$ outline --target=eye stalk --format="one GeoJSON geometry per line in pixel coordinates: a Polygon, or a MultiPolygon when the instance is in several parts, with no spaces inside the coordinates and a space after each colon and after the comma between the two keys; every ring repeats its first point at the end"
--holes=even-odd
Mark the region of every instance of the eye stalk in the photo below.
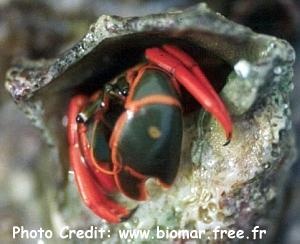
{"type": "Polygon", "coordinates": [[[86,123],[93,117],[97,110],[102,110],[106,107],[104,101],[104,97],[103,97],[100,99],[90,103],[87,107],[76,116],[76,122],[79,123],[86,123]]]}
{"type": "Polygon", "coordinates": [[[123,82],[122,80],[118,80],[117,83],[113,84],[109,83],[105,84],[103,93],[101,94],[99,98],[95,99],[95,101],[91,101],[87,107],[77,115],[76,120],[77,123],[87,123],[95,114],[95,113],[104,111],[108,109],[109,100],[114,99],[120,100],[120,101],[124,102],[128,94],[129,88],[129,86],[127,82],[123,82]]]}

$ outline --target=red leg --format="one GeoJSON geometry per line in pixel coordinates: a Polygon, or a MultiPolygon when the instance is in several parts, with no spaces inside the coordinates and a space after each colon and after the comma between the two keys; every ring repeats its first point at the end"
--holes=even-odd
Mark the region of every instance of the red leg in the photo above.
{"type": "Polygon", "coordinates": [[[82,108],[87,102],[87,97],[78,95],[80,96],[73,97],[70,103],[68,113],[68,126],[67,130],[68,132],[69,152],[71,165],[74,171],[75,177],[76,182],[80,193],[85,203],[95,214],[111,223],[119,223],[122,219],[128,217],[128,210],[117,203],[108,198],[106,194],[97,183],[95,179],[86,165],[82,154],[80,148],[79,144],[78,131],[78,125],[76,121],[76,117],[82,108]]]}
{"type": "MultiPolygon", "coordinates": [[[[98,166],[98,163],[93,156],[93,151],[90,145],[86,135],[87,129],[84,123],[77,124],[76,121],[72,128],[73,130],[74,138],[76,138],[78,144],[80,148],[80,152],[88,169],[92,175],[96,178],[97,182],[105,192],[110,193],[116,191],[116,185],[114,179],[111,174],[107,174],[98,169],[103,166],[98,166]]],[[[82,96],[78,96],[74,98],[74,111],[72,111],[72,115],[75,119],[72,120],[75,121],[77,115],[91,99],[87,99],[86,97],[82,96]]],[[[71,110],[71,105],[70,108],[71,110]]]]}
{"type": "Polygon", "coordinates": [[[231,138],[232,132],[232,123],[230,117],[221,100],[215,91],[209,83],[206,78],[202,78],[206,76],[201,76],[197,70],[198,68],[187,67],[184,65],[190,63],[191,66],[194,60],[186,58],[186,53],[183,58],[182,52],[178,54],[177,48],[172,54],[172,55],[163,50],[159,48],[150,48],[145,51],[146,58],[163,69],[170,73],[174,75],[177,80],[193,95],[198,102],[220,122],[224,129],[226,134],[227,140],[229,142],[231,138]],[[197,72],[189,70],[189,68],[196,71],[197,72]],[[179,58],[178,60],[176,56],[179,58]],[[180,60],[183,59],[184,61],[180,60]]]}
{"type": "Polygon", "coordinates": [[[197,62],[190,56],[182,50],[173,45],[165,44],[162,48],[167,52],[176,58],[176,59],[181,61],[202,83],[206,88],[208,93],[209,91],[212,97],[214,97],[215,102],[217,102],[219,106],[223,113],[227,113],[226,108],[223,103],[220,99],[218,95],[209,81],[206,76],[200,68],[197,62]]]}

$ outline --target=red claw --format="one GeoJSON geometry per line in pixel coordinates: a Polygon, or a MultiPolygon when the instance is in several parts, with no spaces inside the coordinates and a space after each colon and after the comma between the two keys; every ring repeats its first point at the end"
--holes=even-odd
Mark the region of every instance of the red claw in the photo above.
{"type": "Polygon", "coordinates": [[[196,62],[187,54],[183,51],[174,46],[170,45],[164,45],[163,48],[152,48],[146,49],[145,54],[147,59],[164,70],[170,73],[179,81],[181,85],[185,87],[190,94],[203,106],[203,108],[213,115],[220,123],[223,127],[226,135],[227,141],[224,145],[228,144],[230,142],[232,134],[232,124],[231,119],[225,106],[220,98],[196,62]]]}
{"type": "Polygon", "coordinates": [[[97,171],[98,177],[96,178],[101,179],[101,184],[95,180],[95,175],[91,172],[94,170],[89,168],[81,151],[80,142],[80,136],[81,130],[78,130],[78,123],[75,121],[78,114],[88,102],[87,97],[79,95],[72,98],[69,106],[68,115],[68,126],[67,130],[68,134],[69,149],[69,153],[71,165],[74,171],[75,179],[83,200],[85,203],[95,214],[111,223],[118,223],[129,215],[128,210],[119,204],[111,200],[108,196],[104,186],[107,185],[109,190],[109,185],[114,185],[114,180],[112,176],[97,171]]]}

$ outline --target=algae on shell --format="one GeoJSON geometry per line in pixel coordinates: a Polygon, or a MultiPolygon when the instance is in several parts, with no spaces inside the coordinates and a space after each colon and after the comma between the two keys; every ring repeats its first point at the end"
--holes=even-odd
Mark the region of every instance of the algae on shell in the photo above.
{"type": "Polygon", "coordinates": [[[56,59],[35,61],[23,60],[7,72],[6,87],[18,105],[44,134],[51,147],[52,157],[56,162],[47,161],[43,162],[48,170],[43,180],[51,182],[45,190],[52,196],[53,201],[49,202],[54,229],[58,230],[63,224],[75,227],[95,224],[111,229],[111,238],[116,241],[118,229],[130,228],[151,229],[155,232],[156,227],[175,229],[198,229],[212,231],[215,227],[249,230],[256,225],[267,230],[269,239],[276,227],[274,223],[279,214],[286,178],[295,154],[294,141],[290,118],[289,96],[292,89],[292,67],[295,57],[293,49],[286,41],[252,32],[249,28],[237,24],[212,11],[203,3],[181,11],[176,11],[140,17],[131,17],[125,18],[103,15],[90,28],[86,35],[76,44],[56,59]],[[224,81],[224,87],[221,93],[235,124],[232,142],[224,148],[224,135],[218,124],[202,111],[185,118],[184,141],[182,151],[181,167],[176,181],[169,191],[162,190],[150,179],[148,186],[151,197],[148,201],[141,203],[132,218],[118,225],[110,226],[91,214],[82,204],[75,189],[73,178],[68,172],[68,162],[65,133],[65,114],[70,97],[79,92],[89,92],[94,89],[98,89],[106,82],[131,66],[142,60],[144,49],[151,46],[157,46],[165,43],[174,43],[194,56],[210,77],[218,79],[215,83],[224,81]],[[56,181],[49,180],[53,174],[49,172],[57,172],[56,181]]]}

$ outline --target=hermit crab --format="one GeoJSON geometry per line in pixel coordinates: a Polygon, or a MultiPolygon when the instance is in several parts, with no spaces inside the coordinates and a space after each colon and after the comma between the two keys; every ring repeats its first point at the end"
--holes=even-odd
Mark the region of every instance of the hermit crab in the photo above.
{"type": "Polygon", "coordinates": [[[145,49],[145,62],[137,65],[118,76],[90,96],[78,94],[71,98],[68,110],[68,124],[67,129],[70,161],[74,172],[77,185],[85,204],[97,215],[111,223],[118,223],[130,216],[131,211],[111,198],[113,193],[119,192],[132,199],[139,201],[146,200],[147,192],[145,185],[146,180],[150,178],[156,178],[163,187],[169,188],[174,181],[179,167],[182,134],[183,130],[182,125],[183,109],[181,95],[182,88],[189,92],[201,106],[215,117],[223,127],[226,135],[226,144],[230,141],[232,133],[232,122],[227,110],[220,98],[194,59],[183,50],[167,43],[161,47],[154,47],[145,49]]]}

